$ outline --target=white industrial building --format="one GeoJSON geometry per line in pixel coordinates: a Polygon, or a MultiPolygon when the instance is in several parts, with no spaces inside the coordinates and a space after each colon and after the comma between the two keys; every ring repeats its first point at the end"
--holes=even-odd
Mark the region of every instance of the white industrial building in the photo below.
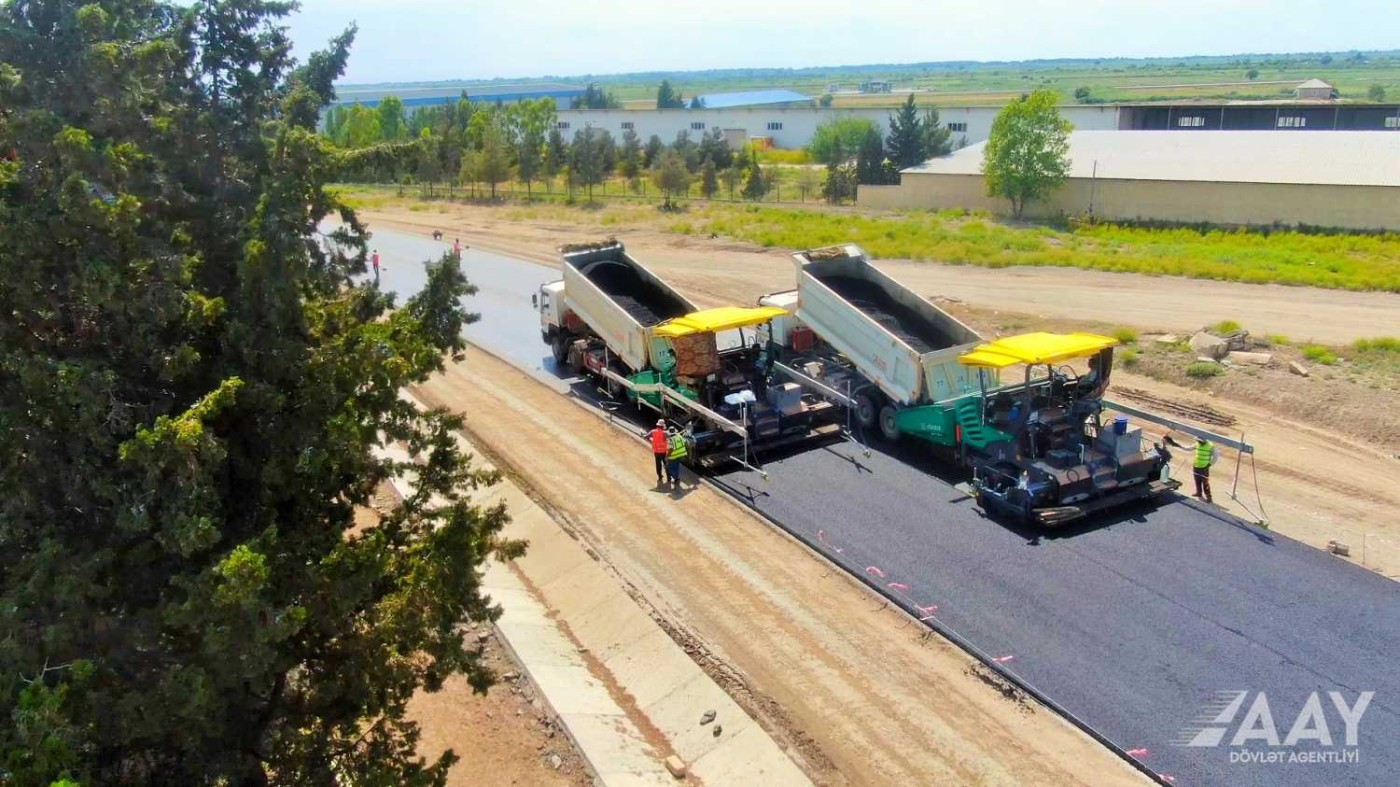
{"type": "MultiPolygon", "coordinates": [[[[587,110],[559,109],[557,115],[557,126],[567,137],[588,126],[608,131],[616,137],[631,128],[644,140],[655,134],[669,144],[681,130],[688,130],[694,138],[717,127],[723,129],[734,147],[757,137],[768,137],[776,148],[791,149],[804,147],[811,141],[818,126],[837,117],[864,117],[874,121],[886,134],[889,116],[896,110],[891,108],[753,107],[715,109],[587,110]]],[[[1000,106],[977,106],[973,107],[939,107],[940,119],[950,129],[955,144],[964,139],[969,144],[985,140],[1000,106]]],[[[1110,105],[1073,105],[1061,107],[1061,112],[1080,129],[1108,130],[1118,128],[1118,107],[1110,105]]]]}

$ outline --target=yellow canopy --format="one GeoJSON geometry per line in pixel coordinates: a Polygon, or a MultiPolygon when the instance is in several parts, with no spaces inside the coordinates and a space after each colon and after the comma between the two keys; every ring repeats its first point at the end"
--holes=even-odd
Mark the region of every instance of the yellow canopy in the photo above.
{"type": "Polygon", "coordinates": [[[1089,356],[1118,343],[1114,338],[1085,333],[1059,334],[1037,332],[1003,338],[977,347],[972,351],[959,357],[959,361],[964,365],[981,367],[1002,368],[1018,364],[1034,365],[1053,364],[1072,359],[1089,356]]]}
{"type": "Polygon", "coordinates": [[[723,307],[696,312],[666,321],[654,329],[653,334],[660,337],[671,338],[706,332],[715,332],[765,323],[775,318],[787,315],[789,311],[776,307],[723,307]]]}

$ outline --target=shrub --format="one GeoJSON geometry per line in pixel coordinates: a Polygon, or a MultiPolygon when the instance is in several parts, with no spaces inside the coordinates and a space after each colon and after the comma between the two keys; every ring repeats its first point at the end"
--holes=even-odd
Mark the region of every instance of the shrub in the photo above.
{"type": "Polygon", "coordinates": [[[1336,355],[1329,348],[1318,345],[1306,345],[1302,350],[1304,357],[1311,361],[1325,365],[1333,365],[1337,363],[1338,359],[1336,355]]]}
{"type": "Polygon", "coordinates": [[[1372,339],[1362,339],[1355,342],[1353,348],[1357,353],[1374,354],[1393,354],[1400,355],[1400,338],[1390,337],[1379,337],[1372,339]]]}
{"type": "Polygon", "coordinates": [[[1133,368],[1139,363],[1140,357],[1140,351],[1135,349],[1127,349],[1121,353],[1121,362],[1125,368],[1133,368]]]}
{"type": "Polygon", "coordinates": [[[1213,331],[1220,334],[1229,334],[1241,330],[1242,326],[1234,320],[1227,319],[1219,322],[1212,326],[1213,331]]]}
{"type": "Polygon", "coordinates": [[[1220,364],[1213,362],[1203,361],[1199,361],[1191,364],[1186,368],[1185,372],[1187,376],[1195,379],[1205,379],[1217,376],[1223,373],[1224,369],[1220,364]]]}
{"type": "Polygon", "coordinates": [[[1125,345],[1130,344],[1135,344],[1138,339],[1138,332],[1132,328],[1121,327],[1116,329],[1112,332],[1112,336],[1120,343],[1125,345]]]}
{"type": "Polygon", "coordinates": [[[1290,340],[1288,336],[1280,334],[1269,334],[1266,338],[1271,345],[1286,345],[1290,344],[1290,340]]]}

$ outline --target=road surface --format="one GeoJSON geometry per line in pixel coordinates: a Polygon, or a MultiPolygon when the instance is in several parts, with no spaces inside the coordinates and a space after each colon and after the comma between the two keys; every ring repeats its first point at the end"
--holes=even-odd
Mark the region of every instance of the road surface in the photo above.
{"type": "MultiPolygon", "coordinates": [[[[914,614],[951,629],[1104,736],[1177,784],[1288,785],[1393,783],[1400,737],[1400,594],[1395,583],[1304,545],[1182,500],[1120,511],[1048,538],[989,520],[908,447],[864,454],[845,443],[769,461],[767,482],[746,471],[716,478],[721,486],[851,572],[866,579],[914,614]],[[1293,747],[1283,745],[1311,693],[1332,691],[1350,707],[1362,692],[1375,692],[1356,726],[1357,746],[1345,746],[1345,723],[1328,695],[1319,696],[1331,747],[1303,737],[1293,747]],[[1216,725],[1227,730],[1219,746],[1182,746],[1210,721],[1222,692],[1250,692],[1231,718],[1216,725]],[[1262,720],[1245,723],[1264,695],[1280,746],[1256,739],[1230,746],[1243,726],[1268,736],[1262,720]],[[1289,762],[1292,754],[1320,760],[1345,756],[1346,762],[1289,762]],[[1263,755],[1279,762],[1238,762],[1242,757],[1263,755]]],[[[552,268],[469,248],[462,257],[468,278],[481,289],[468,303],[483,319],[465,329],[471,342],[548,380],[554,369],[529,300],[538,285],[558,277],[552,268]]],[[[371,241],[386,261],[380,286],[407,296],[424,282],[421,261],[449,249],[449,244],[380,230],[371,241]]]]}

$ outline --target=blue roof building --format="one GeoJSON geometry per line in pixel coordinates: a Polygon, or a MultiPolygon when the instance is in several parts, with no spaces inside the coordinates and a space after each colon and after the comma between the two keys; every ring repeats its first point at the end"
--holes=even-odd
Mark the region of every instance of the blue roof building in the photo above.
{"type": "Polygon", "coordinates": [[[525,99],[553,98],[561,108],[567,108],[571,100],[583,95],[584,87],[570,84],[552,83],[530,83],[522,84],[455,85],[446,87],[389,89],[372,87],[338,89],[335,105],[349,105],[357,103],[373,108],[387,95],[398,96],[407,110],[412,111],[420,107],[454,103],[465,93],[471,101],[481,103],[508,103],[525,99]]]}
{"type": "Polygon", "coordinates": [[[771,89],[765,90],[700,95],[706,109],[716,109],[755,106],[775,106],[790,107],[815,105],[815,100],[810,96],[788,89],[771,89]]]}

